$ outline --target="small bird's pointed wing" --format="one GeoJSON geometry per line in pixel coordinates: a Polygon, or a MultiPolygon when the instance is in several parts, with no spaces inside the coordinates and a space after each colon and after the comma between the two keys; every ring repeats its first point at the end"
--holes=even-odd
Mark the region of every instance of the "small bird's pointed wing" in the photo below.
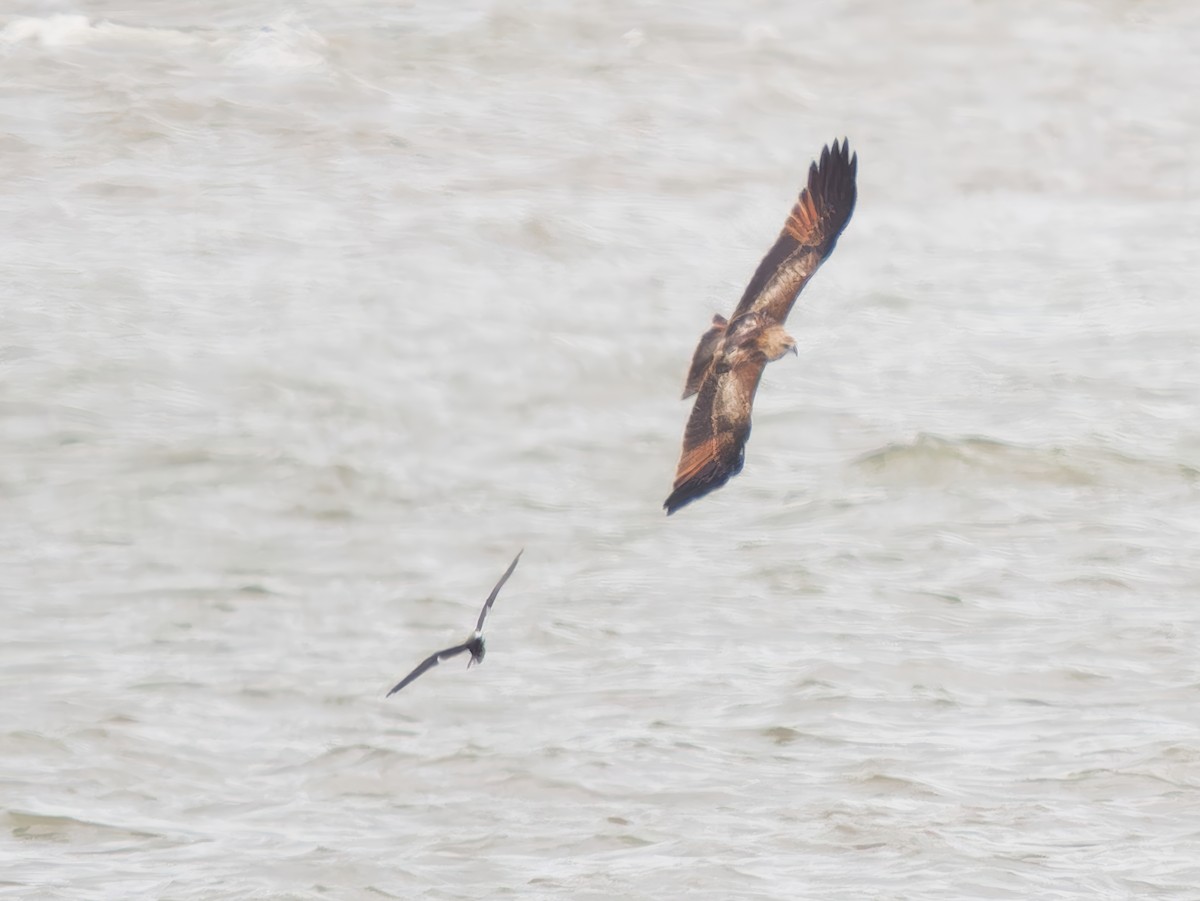
{"type": "Polygon", "coordinates": [[[785,321],[799,293],[821,264],[832,252],[854,209],[857,192],[856,184],[857,154],[851,156],[848,143],[835,141],[823,149],[819,164],[815,161],[810,167],[807,185],[802,191],[774,245],[759,264],[730,321],[748,312],[759,311],[781,324],[785,321]]]}
{"type": "Polygon", "coordinates": [[[426,659],[389,691],[386,698],[402,689],[430,669],[447,660],[470,649],[470,641],[435,653],[426,659]]]}
{"type": "Polygon", "coordinates": [[[750,433],[753,399],[766,364],[766,358],[756,354],[745,357],[733,367],[718,364],[711,368],[694,405],[684,435],[683,446],[672,493],[663,504],[669,515],[683,506],[719,488],[740,471],[744,461],[744,448],[750,433]]]}
{"type": "Polygon", "coordinates": [[[728,324],[725,318],[718,314],[713,316],[711,326],[702,336],[695,350],[692,362],[685,381],[685,388],[681,399],[686,399],[699,391],[712,361],[717,346],[728,324]]]}
{"type": "Polygon", "coordinates": [[[505,572],[494,587],[485,602],[478,619],[475,633],[477,636],[481,633],[484,622],[488,613],[498,594],[515,569],[520,558],[523,553],[523,548],[516,556],[505,572]]]}

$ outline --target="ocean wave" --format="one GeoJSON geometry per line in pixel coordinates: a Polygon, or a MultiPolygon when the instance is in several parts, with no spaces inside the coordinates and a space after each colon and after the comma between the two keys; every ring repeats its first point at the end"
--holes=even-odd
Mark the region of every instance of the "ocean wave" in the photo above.
{"type": "Polygon", "coordinates": [[[1184,463],[1133,457],[1104,447],[1023,446],[981,436],[944,437],[920,432],[913,441],[892,444],[858,458],[853,464],[854,469],[886,482],[925,484],[943,484],[962,481],[999,480],[1014,482],[1085,486],[1120,482],[1134,472],[1141,478],[1153,477],[1195,485],[1200,473],[1184,463]]]}
{"type": "Polygon", "coordinates": [[[46,48],[65,48],[109,43],[138,44],[172,48],[187,46],[211,47],[219,53],[223,51],[225,64],[237,68],[257,68],[290,70],[322,67],[326,64],[325,49],[328,42],[321,34],[305,26],[293,24],[286,18],[251,29],[243,29],[230,33],[199,30],[184,30],[128,25],[104,19],[95,20],[79,14],[56,14],[44,17],[18,17],[0,28],[0,44],[29,45],[46,48]]]}
{"type": "Polygon", "coordinates": [[[47,841],[115,841],[133,839],[156,839],[164,837],[158,832],[83,819],[65,815],[49,814],[32,811],[10,810],[0,815],[3,819],[4,826],[14,838],[47,841]]]}
{"type": "Polygon", "coordinates": [[[185,32],[171,29],[129,26],[106,20],[92,20],[82,14],[57,14],[45,17],[18,17],[0,29],[0,42],[12,44],[26,43],[46,47],[64,47],[82,45],[108,40],[141,41],[175,46],[194,43],[199,38],[185,32]]]}

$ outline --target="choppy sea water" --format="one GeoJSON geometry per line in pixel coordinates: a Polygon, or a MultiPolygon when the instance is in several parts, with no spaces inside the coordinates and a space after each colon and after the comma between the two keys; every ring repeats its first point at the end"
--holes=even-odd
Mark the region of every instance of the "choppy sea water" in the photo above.
{"type": "Polygon", "coordinates": [[[1200,318],[1198,314],[1200,9],[1179,2],[733,4],[359,3],[17,3],[0,11],[0,290],[0,588],[4,613],[0,749],[0,893],[11,898],[813,898],[1200,898],[1200,318]],[[822,144],[846,134],[860,156],[860,203],[843,239],[788,321],[802,353],[767,368],[743,474],[669,520],[662,515],[688,406],[676,400],[692,346],[713,312],[730,311],[822,144]],[[520,547],[526,554],[491,614],[487,662],[468,672],[455,660],[386,701],[383,693],[423,656],[466,635],[488,590],[520,547]]]}

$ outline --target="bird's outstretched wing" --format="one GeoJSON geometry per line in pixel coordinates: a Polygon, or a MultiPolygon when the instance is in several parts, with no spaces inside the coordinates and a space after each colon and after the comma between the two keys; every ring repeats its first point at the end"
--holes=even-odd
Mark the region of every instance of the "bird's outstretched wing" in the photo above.
{"type": "Polygon", "coordinates": [[[711,364],[717,347],[728,323],[724,317],[715,313],[710,327],[702,336],[696,348],[690,368],[685,381],[685,388],[681,399],[685,399],[697,393],[702,386],[711,364]]]}
{"type": "Polygon", "coordinates": [[[471,642],[468,642],[437,652],[426,659],[391,689],[385,697],[388,697],[402,689],[430,669],[436,666],[445,660],[458,655],[470,649],[471,642]]]}
{"type": "Polygon", "coordinates": [[[753,399],[766,364],[765,356],[756,354],[744,357],[735,365],[714,364],[702,385],[685,430],[683,447],[672,492],[663,505],[668,514],[724,485],[730,478],[740,472],[744,461],[744,448],[750,434],[753,399]]]}
{"type": "Polygon", "coordinates": [[[520,558],[523,553],[523,548],[517,555],[492,590],[485,602],[479,616],[475,632],[476,636],[480,635],[485,620],[488,613],[498,594],[515,569],[520,558]]]}
{"type": "Polygon", "coordinates": [[[857,193],[856,182],[857,154],[851,155],[847,141],[824,147],[819,161],[811,164],[806,187],[802,191],[774,245],[763,258],[748,285],[730,321],[750,312],[763,312],[771,319],[781,324],[785,321],[799,293],[821,264],[832,252],[854,209],[857,193]]]}

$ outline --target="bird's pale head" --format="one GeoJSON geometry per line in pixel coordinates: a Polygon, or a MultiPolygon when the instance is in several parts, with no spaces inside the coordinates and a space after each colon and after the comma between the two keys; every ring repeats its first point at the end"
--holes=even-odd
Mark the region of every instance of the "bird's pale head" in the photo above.
{"type": "Polygon", "coordinates": [[[763,329],[757,342],[759,350],[766,356],[769,361],[775,361],[789,353],[798,354],[796,342],[780,325],[772,324],[763,329]]]}

